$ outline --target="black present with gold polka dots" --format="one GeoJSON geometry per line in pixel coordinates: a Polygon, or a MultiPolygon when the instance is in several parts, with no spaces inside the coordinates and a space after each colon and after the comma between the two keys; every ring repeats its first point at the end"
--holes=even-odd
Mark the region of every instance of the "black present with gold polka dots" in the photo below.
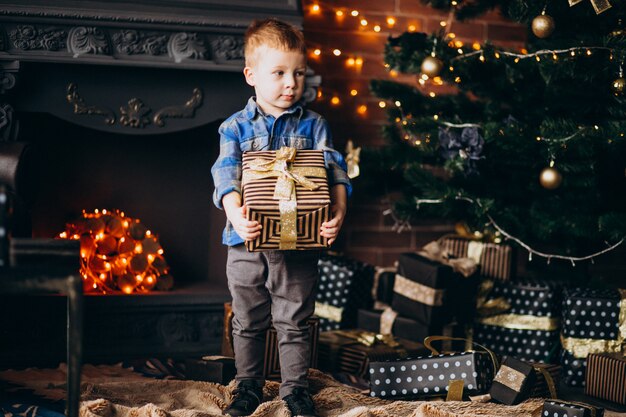
{"type": "Polygon", "coordinates": [[[576,402],[568,402],[556,400],[545,400],[540,417],[604,417],[604,409],[600,407],[595,407],[584,403],[576,402]]]}
{"type": "Polygon", "coordinates": [[[470,351],[461,353],[445,354],[404,360],[392,361],[370,362],[369,372],[370,382],[370,395],[382,398],[415,398],[447,395],[451,381],[462,380],[464,387],[463,395],[476,395],[485,393],[489,390],[494,374],[494,365],[489,354],[485,352],[470,351]]]}

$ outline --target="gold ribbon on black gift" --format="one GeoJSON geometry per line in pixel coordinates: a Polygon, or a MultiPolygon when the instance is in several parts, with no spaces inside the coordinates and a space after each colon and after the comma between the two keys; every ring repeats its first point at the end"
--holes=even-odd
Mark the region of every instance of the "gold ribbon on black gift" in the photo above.
{"type": "MultiPolygon", "coordinates": [[[[597,15],[607,10],[612,7],[609,1],[607,0],[591,0],[592,5],[597,15]]],[[[583,1],[581,0],[569,0],[569,3],[570,7],[571,7],[583,1]]]]}
{"type": "Polygon", "coordinates": [[[432,241],[423,247],[421,251],[418,252],[418,254],[434,261],[450,266],[456,272],[461,274],[466,278],[471,276],[476,272],[478,267],[476,260],[469,258],[453,258],[448,251],[443,248],[438,241],[432,241]]]}
{"type": "Polygon", "coordinates": [[[292,165],[296,157],[297,149],[290,147],[282,147],[274,153],[276,158],[269,160],[258,158],[251,161],[248,169],[244,170],[242,177],[243,184],[255,179],[277,177],[273,199],[279,200],[280,226],[280,236],[279,249],[284,250],[296,249],[297,235],[297,214],[296,183],[309,190],[315,190],[320,187],[307,177],[327,178],[326,168],[301,166],[297,167],[292,165]]]}

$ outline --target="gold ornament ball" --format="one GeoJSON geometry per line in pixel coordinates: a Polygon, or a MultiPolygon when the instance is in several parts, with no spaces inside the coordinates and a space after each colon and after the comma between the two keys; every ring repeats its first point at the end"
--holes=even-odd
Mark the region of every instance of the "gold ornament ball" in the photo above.
{"type": "Polygon", "coordinates": [[[552,17],[545,15],[539,15],[533,19],[532,24],[532,30],[535,35],[539,38],[546,38],[550,36],[553,32],[555,28],[555,23],[552,17]]]}
{"type": "Polygon", "coordinates": [[[623,94],[625,90],[626,86],[626,79],[622,77],[620,77],[613,81],[612,87],[613,91],[617,94],[623,94]]]}
{"type": "Polygon", "coordinates": [[[540,182],[543,187],[550,190],[555,189],[559,187],[562,181],[562,176],[559,171],[552,167],[548,167],[541,171],[540,178],[540,182]]]}
{"type": "Polygon", "coordinates": [[[439,75],[443,67],[443,62],[438,58],[431,56],[427,56],[423,61],[421,65],[421,72],[432,78],[439,75]]]}

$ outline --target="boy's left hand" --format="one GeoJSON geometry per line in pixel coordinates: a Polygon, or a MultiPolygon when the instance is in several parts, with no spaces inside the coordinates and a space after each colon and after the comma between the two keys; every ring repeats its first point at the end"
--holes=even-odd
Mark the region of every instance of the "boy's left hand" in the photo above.
{"type": "Polygon", "coordinates": [[[328,238],[328,245],[330,245],[336,240],[344,220],[347,208],[347,200],[346,191],[344,185],[339,184],[334,186],[331,190],[331,202],[332,200],[331,209],[332,217],[329,221],[322,223],[320,230],[320,236],[328,238]]]}

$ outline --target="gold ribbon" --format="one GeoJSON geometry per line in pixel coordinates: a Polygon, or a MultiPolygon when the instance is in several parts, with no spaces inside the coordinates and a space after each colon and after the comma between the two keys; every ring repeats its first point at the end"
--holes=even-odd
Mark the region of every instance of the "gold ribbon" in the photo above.
{"type": "MultiPolygon", "coordinates": [[[[599,14],[607,10],[612,7],[608,0],[591,0],[591,2],[596,13],[597,14],[599,14]]],[[[582,2],[582,0],[569,0],[569,3],[570,7],[582,2]]]]}
{"type": "Polygon", "coordinates": [[[501,365],[494,379],[494,382],[497,382],[519,393],[521,390],[526,377],[524,374],[517,370],[505,365],[501,365]]]}
{"type": "Polygon", "coordinates": [[[290,147],[282,147],[275,152],[275,158],[271,160],[265,160],[261,158],[257,158],[251,161],[248,168],[242,173],[242,183],[245,184],[251,180],[272,177],[277,177],[273,198],[279,201],[279,209],[281,226],[279,248],[283,250],[295,249],[297,238],[297,216],[296,183],[309,190],[316,190],[320,186],[306,177],[313,177],[326,178],[326,169],[319,167],[295,167],[291,165],[296,157],[297,149],[290,147]]]}
{"type": "Polygon", "coordinates": [[[393,308],[388,307],[382,312],[380,322],[379,333],[384,335],[393,333],[393,325],[398,314],[397,312],[392,309],[393,308]]]}
{"type": "Polygon", "coordinates": [[[537,371],[541,373],[545,380],[548,387],[548,388],[551,398],[556,399],[557,397],[556,385],[552,376],[541,364],[537,364],[539,365],[533,365],[533,368],[537,371]]]}
{"type": "MultiPolygon", "coordinates": [[[[626,343],[626,289],[618,289],[621,298],[620,303],[620,308],[618,330],[619,337],[622,343],[626,343]]],[[[624,353],[626,354],[626,349],[624,353]]]]}
{"type": "Polygon", "coordinates": [[[339,335],[352,339],[366,346],[372,346],[378,342],[380,342],[392,348],[401,348],[398,350],[404,350],[401,345],[393,336],[389,335],[375,334],[377,333],[361,330],[338,330],[334,332],[339,335]]]}
{"type": "Polygon", "coordinates": [[[343,308],[334,306],[324,303],[319,302],[315,302],[315,309],[314,314],[320,317],[336,322],[341,322],[343,312],[343,308]]]}
{"type": "Polygon", "coordinates": [[[469,277],[475,273],[477,269],[477,264],[473,259],[467,258],[451,258],[450,253],[446,250],[436,241],[432,241],[423,247],[421,251],[418,252],[418,254],[432,260],[452,267],[454,271],[461,274],[465,277],[469,277]]]}
{"type": "Polygon", "coordinates": [[[558,318],[550,317],[543,317],[530,315],[508,314],[501,314],[495,316],[479,318],[478,322],[482,324],[501,327],[510,329],[529,330],[556,331],[559,327],[560,321],[558,318]]]}
{"type": "Polygon", "coordinates": [[[561,343],[564,349],[570,352],[575,358],[586,358],[590,353],[611,352],[620,352],[622,348],[622,340],[616,340],[593,339],[587,338],[576,338],[570,337],[566,338],[561,335],[561,343]]]}
{"type": "Polygon", "coordinates": [[[494,280],[483,280],[481,283],[476,297],[477,313],[479,317],[491,316],[503,313],[511,309],[510,303],[504,297],[492,298],[488,298],[493,288],[494,284],[494,280]]]}
{"type": "Polygon", "coordinates": [[[441,289],[436,289],[410,280],[402,275],[396,274],[393,291],[414,301],[431,306],[441,306],[443,303],[443,298],[445,291],[441,289]]]}
{"type": "Polygon", "coordinates": [[[445,401],[462,401],[464,386],[465,381],[461,379],[462,380],[450,380],[448,384],[448,392],[445,401]]]}

